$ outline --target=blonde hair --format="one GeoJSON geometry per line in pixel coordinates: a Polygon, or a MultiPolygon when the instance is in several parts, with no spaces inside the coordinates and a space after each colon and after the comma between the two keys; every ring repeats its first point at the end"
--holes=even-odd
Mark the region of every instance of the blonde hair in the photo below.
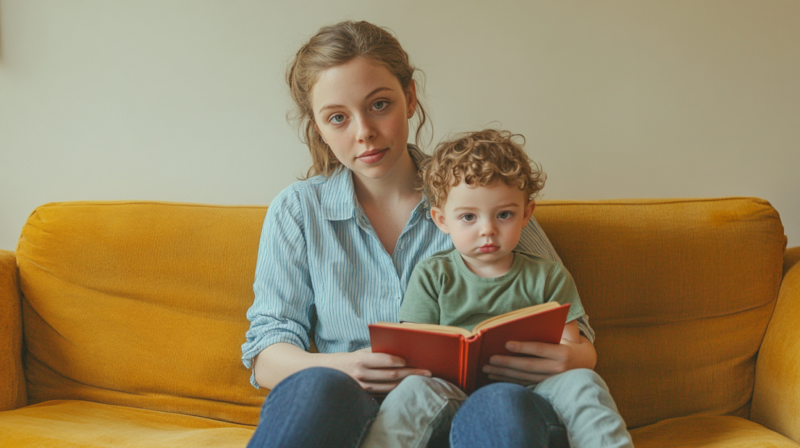
{"type": "Polygon", "coordinates": [[[432,207],[443,207],[451,188],[463,182],[471,186],[486,186],[501,181],[510,186],[517,186],[525,195],[531,201],[544,186],[546,176],[538,163],[532,161],[523,150],[524,137],[518,134],[490,129],[457,135],[455,139],[443,142],[437,146],[432,158],[428,160],[422,171],[423,193],[432,207]],[[514,138],[522,138],[522,143],[515,142],[514,138]]]}
{"type": "MultiPolygon", "coordinates": [[[[416,68],[410,64],[408,56],[396,38],[385,29],[364,21],[357,22],[344,21],[334,25],[323,27],[304,45],[299,49],[287,70],[286,79],[297,110],[289,113],[289,118],[297,123],[301,135],[301,139],[309,148],[312,158],[312,167],[308,170],[307,177],[321,174],[329,176],[341,165],[316,129],[311,102],[311,91],[321,72],[329,68],[343,64],[357,57],[363,57],[388,69],[397,78],[404,92],[409,91],[416,68]]],[[[417,104],[419,119],[414,141],[419,142],[422,128],[427,121],[427,114],[418,99],[417,104]]]]}

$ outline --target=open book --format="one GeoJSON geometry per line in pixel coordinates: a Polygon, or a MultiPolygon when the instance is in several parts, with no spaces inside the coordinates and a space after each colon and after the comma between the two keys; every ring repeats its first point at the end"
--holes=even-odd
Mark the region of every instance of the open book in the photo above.
{"type": "Polygon", "coordinates": [[[492,355],[519,355],[505,350],[506,341],[514,341],[560,343],[570,304],[561,305],[556,302],[547,302],[489,318],[478,324],[470,331],[457,327],[432,324],[404,323],[380,323],[369,325],[372,352],[385,353],[404,358],[408,366],[430,370],[433,376],[449,381],[468,393],[490,382],[488,376],[481,371],[492,355]]]}

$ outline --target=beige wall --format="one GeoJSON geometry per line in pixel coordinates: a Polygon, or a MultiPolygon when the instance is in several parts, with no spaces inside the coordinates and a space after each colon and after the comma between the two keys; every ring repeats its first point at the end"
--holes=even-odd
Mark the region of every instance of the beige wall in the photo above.
{"type": "Polygon", "coordinates": [[[347,18],[366,19],[393,29],[416,64],[427,73],[428,102],[436,127],[434,142],[451,132],[478,128],[493,123],[527,136],[530,155],[542,163],[549,176],[545,199],[589,199],[644,197],[758,196],[769,200],[781,214],[791,246],[800,242],[800,1],[493,1],[274,1],[73,1],[0,0],[0,248],[13,249],[25,219],[36,206],[50,201],[143,199],[230,204],[268,204],[281,189],[305,172],[310,159],[284,118],[288,103],[282,72],[291,53],[321,25],[347,18]]]}

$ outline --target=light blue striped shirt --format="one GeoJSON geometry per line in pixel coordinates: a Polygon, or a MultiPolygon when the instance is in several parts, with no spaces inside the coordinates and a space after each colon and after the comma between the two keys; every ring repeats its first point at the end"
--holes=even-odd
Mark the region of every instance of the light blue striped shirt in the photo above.
{"type": "MultiPolygon", "coordinates": [[[[356,199],[351,170],[342,167],[329,177],[319,176],[294,183],[280,193],[269,206],[260,239],[254,285],[255,301],[246,314],[251,324],[242,348],[244,366],[251,368],[253,358],[268,346],[283,342],[310,349],[309,333],[313,327],[316,346],[321,353],[350,352],[369,346],[368,324],[382,321],[397,322],[401,302],[411,273],[418,262],[439,251],[453,247],[449,236],[440,231],[431,220],[428,206],[424,200],[413,210],[392,255],[388,254],[356,199]]],[[[561,261],[538,223],[532,218],[523,231],[517,248],[549,260],[561,261]]],[[[582,333],[593,342],[594,334],[585,315],[577,320],[582,333]]],[[[417,165],[427,156],[412,145],[408,150],[417,165]]],[[[252,374],[251,383],[259,387],[252,374]]]]}

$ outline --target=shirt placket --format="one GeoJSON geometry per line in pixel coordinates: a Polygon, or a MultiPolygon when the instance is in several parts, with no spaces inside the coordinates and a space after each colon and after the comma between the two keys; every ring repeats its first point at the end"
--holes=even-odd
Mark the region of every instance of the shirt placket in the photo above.
{"type": "MultiPolygon", "coordinates": [[[[382,266],[381,267],[389,280],[389,284],[385,285],[386,289],[386,293],[384,297],[389,298],[399,303],[402,298],[402,291],[399,273],[394,263],[394,257],[389,255],[381,242],[374,229],[359,204],[356,209],[356,221],[359,227],[368,234],[371,240],[382,266]]],[[[395,311],[394,320],[397,320],[397,312],[395,311]]],[[[397,253],[397,247],[394,252],[397,253]]]]}

